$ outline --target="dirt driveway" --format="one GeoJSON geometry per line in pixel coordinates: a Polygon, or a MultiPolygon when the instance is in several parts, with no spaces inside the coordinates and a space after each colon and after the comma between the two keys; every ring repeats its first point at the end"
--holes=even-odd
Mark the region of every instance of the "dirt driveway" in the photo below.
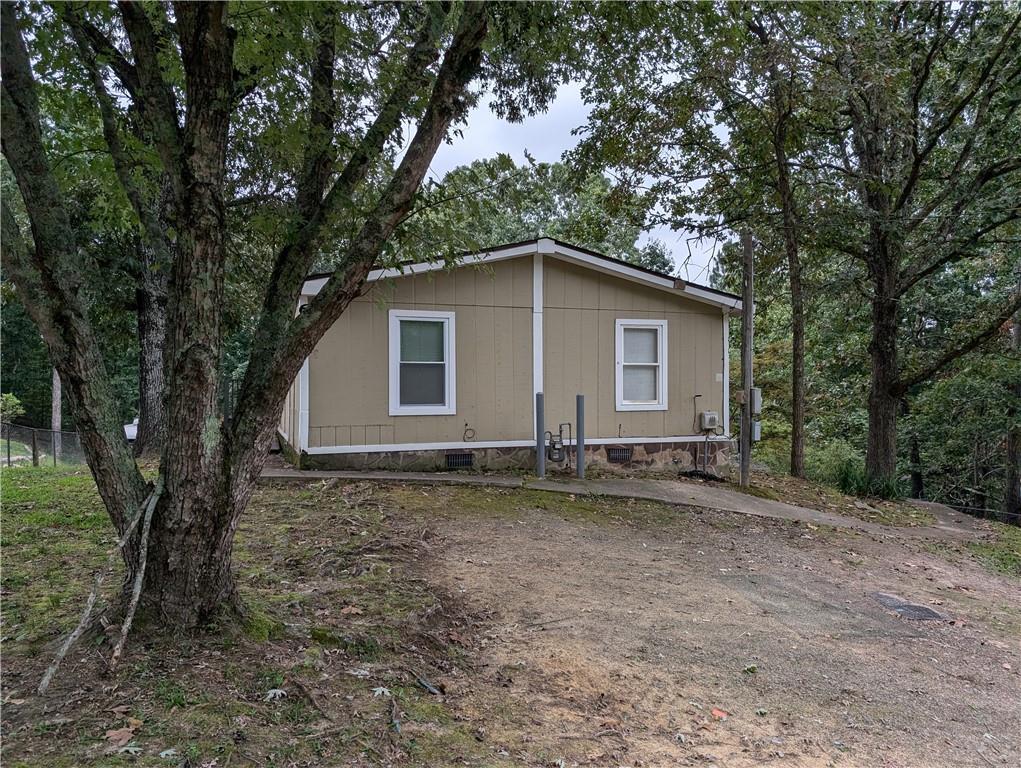
{"type": "Polygon", "coordinates": [[[434,509],[428,523],[440,536],[427,577],[495,615],[483,642],[481,676],[447,680],[448,700],[460,717],[471,720],[494,753],[527,765],[665,766],[670,765],[899,766],[1016,766],[1021,764],[1021,594],[1015,581],[993,575],[948,546],[716,512],[615,500],[599,502],[522,491],[408,488],[405,509],[434,509]],[[875,592],[892,593],[942,612],[948,621],[908,621],[876,602],[875,592]],[[452,513],[453,509],[479,509],[478,514],[452,513]]]}

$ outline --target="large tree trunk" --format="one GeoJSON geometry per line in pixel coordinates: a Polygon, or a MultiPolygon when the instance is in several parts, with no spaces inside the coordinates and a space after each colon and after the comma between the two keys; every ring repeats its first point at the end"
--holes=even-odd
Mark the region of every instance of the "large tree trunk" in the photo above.
{"type": "MultiPolygon", "coordinates": [[[[1021,527],[1021,428],[1015,422],[1008,431],[1006,438],[1006,459],[1003,516],[1004,521],[1021,527]]],[[[1013,397],[1007,412],[1009,420],[1013,422],[1017,417],[1017,403],[1021,403],[1021,379],[1013,383],[1009,395],[1013,397]]],[[[1012,345],[1016,354],[1021,354],[1021,311],[1015,315],[1012,325],[1012,345]]]]}
{"type": "Polygon", "coordinates": [[[59,462],[61,457],[62,449],[62,399],[61,384],[59,372],[55,367],[52,371],[51,402],[51,435],[52,449],[55,461],[59,462]]]}
{"type": "Polygon", "coordinates": [[[791,165],[788,153],[788,143],[794,111],[793,83],[781,70],[777,57],[778,51],[765,26],[754,20],[748,26],[767,50],[770,74],[770,101],[772,105],[772,145],[776,170],[776,188],[782,220],[782,231],[788,270],[792,314],[791,425],[790,475],[804,478],[805,406],[805,325],[801,263],[799,249],[799,229],[795,194],[791,178],[791,165]]]}
{"type": "Polygon", "coordinates": [[[872,300],[872,334],[868,349],[871,369],[870,390],[868,404],[868,434],[866,456],[866,473],[869,484],[873,489],[889,488],[896,479],[897,440],[897,417],[900,397],[899,392],[900,385],[897,346],[898,320],[898,303],[896,295],[897,262],[887,251],[887,245],[880,241],[875,244],[871,264],[874,294],[872,300]]]}
{"type": "Polygon", "coordinates": [[[167,290],[166,265],[158,263],[154,250],[143,243],[141,247],[142,259],[137,296],[137,321],[139,341],[138,379],[139,383],[138,425],[134,449],[136,456],[158,456],[164,436],[166,424],[165,409],[165,370],[164,351],[166,343],[167,308],[167,290]]]}
{"type": "Polygon", "coordinates": [[[792,317],[791,426],[790,475],[804,478],[805,404],[805,323],[802,279],[794,196],[790,182],[788,162],[785,151],[780,143],[777,148],[778,181],[783,219],[783,232],[788,270],[792,317]]]}

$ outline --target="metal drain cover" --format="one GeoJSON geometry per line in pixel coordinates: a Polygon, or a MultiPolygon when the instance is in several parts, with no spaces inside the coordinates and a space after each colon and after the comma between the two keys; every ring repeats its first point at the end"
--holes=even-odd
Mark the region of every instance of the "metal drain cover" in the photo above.
{"type": "Polygon", "coordinates": [[[900,616],[905,619],[919,621],[942,621],[946,619],[943,615],[926,606],[909,602],[895,595],[880,592],[872,594],[874,598],[885,607],[894,611],[900,616]]]}

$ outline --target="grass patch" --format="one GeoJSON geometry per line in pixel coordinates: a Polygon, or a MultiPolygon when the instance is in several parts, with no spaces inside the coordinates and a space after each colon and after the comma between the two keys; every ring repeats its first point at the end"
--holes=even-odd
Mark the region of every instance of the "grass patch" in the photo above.
{"type": "Polygon", "coordinates": [[[415,513],[424,524],[430,517],[471,516],[492,519],[519,520],[536,511],[548,512],[570,521],[602,525],[631,525],[657,527],[675,525],[688,519],[683,507],[653,501],[597,495],[577,495],[529,489],[512,489],[477,486],[444,486],[426,487],[409,485],[392,487],[389,494],[400,507],[415,513]]]}
{"type": "Polygon", "coordinates": [[[29,445],[17,440],[0,439],[0,458],[5,462],[9,451],[11,459],[31,458],[32,453],[29,445]]]}
{"type": "Polygon", "coordinates": [[[982,564],[995,573],[999,573],[1011,577],[1021,579],[1021,527],[1009,525],[997,522],[990,522],[995,536],[992,541],[972,542],[967,544],[968,549],[982,564]]]}
{"type": "MultiPolygon", "coordinates": [[[[417,686],[411,668],[438,682],[464,661],[464,650],[448,641],[447,624],[462,621],[459,608],[422,581],[405,577],[405,563],[420,560],[416,536],[393,529],[387,518],[396,506],[388,491],[366,483],[264,486],[258,490],[240,526],[235,548],[235,566],[247,613],[241,622],[227,621],[207,632],[161,635],[138,626],[117,673],[110,677],[101,661],[111,653],[106,637],[87,637],[69,654],[45,702],[32,692],[60,639],[75,624],[95,571],[104,565],[116,537],[87,468],[20,468],[2,471],[4,568],[3,572],[4,698],[19,703],[4,706],[4,765],[105,766],[171,764],[159,754],[169,749],[192,764],[322,765],[367,764],[378,754],[398,755],[403,766],[433,766],[452,756],[482,765],[490,752],[446,706],[417,686]],[[116,753],[104,735],[129,723],[128,716],[142,722],[131,743],[143,751],[137,756],[116,753]],[[397,692],[409,726],[399,734],[388,727],[392,700],[373,694],[378,687],[397,692]],[[52,718],[54,700],[70,723],[52,718]]],[[[119,578],[106,579],[112,599],[119,578]]]]}

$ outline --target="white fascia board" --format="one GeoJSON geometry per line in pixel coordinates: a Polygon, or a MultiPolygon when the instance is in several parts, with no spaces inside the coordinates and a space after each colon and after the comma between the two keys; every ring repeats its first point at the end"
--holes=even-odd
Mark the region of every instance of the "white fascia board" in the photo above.
{"type": "MultiPolygon", "coordinates": [[[[427,273],[450,268],[458,268],[464,266],[472,266],[495,262],[530,254],[537,253],[537,243],[534,242],[481,253],[467,255],[451,262],[437,261],[415,263],[396,268],[371,270],[365,282],[374,282],[382,280],[427,273]]],[[[303,295],[313,296],[319,293],[328,281],[330,277],[321,277],[305,281],[302,291],[303,295]]]]}
{"type": "Polygon", "coordinates": [[[741,309],[741,301],[689,284],[682,280],[654,275],[624,264],[620,264],[596,257],[568,246],[554,243],[556,255],[567,260],[586,265],[594,270],[624,278],[634,282],[659,288],[676,295],[682,295],[693,300],[738,311],[741,309]]]}
{"type": "MultiPolygon", "coordinates": [[[[315,455],[391,452],[409,452],[433,450],[447,450],[497,448],[508,447],[534,447],[535,443],[533,439],[523,440],[417,443],[326,446],[307,448],[304,453],[315,455]]],[[[655,444],[682,442],[705,442],[706,438],[702,435],[685,435],[681,436],[655,437],[593,438],[585,438],[585,445],[621,445],[646,443],[655,444]]],[[[709,436],[709,442],[728,442],[730,437],[720,436],[709,436]]],[[[576,441],[573,439],[565,440],[566,444],[574,445],[576,441]]]]}
{"type": "Polygon", "coordinates": [[[695,300],[727,308],[739,313],[742,309],[742,300],[729,297],[700,287],[685,283],[681,293],[695,300]]]}
{"type": "MultiPolygon", "coordinates": [[[[699,302],[727,308],[735,312],[741,312],[742,300],[733,298],[689,284],[682,280],[655,275],[630,266],[609,261],[558,243],[549,238],[541,238],[532,242],[465,256],[453,262],[437,261],[415,263],[398,268],[374,270],[369,273],[366,282],[375,282],[380,280],[427,273],[445,269],[485,264],[536,253],[556,256],[568,261],[582,264],[594,270],[665,290],[674,295],[680,295],[699,302]]],[[[322,277],[304,281],[302,295],[313,296],[319,293],[330,278],[322,277]]]]}
{"type": "Polygon", "coordinates": [[[674,279],[651,274],[635,268],[596,257],[582,251],[559,244],[555,244],[555,254],[605,273],[619,276],[633,281],[667,289],[673,292],[676,288],[674,279]]]}

